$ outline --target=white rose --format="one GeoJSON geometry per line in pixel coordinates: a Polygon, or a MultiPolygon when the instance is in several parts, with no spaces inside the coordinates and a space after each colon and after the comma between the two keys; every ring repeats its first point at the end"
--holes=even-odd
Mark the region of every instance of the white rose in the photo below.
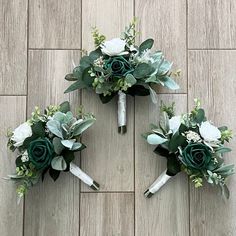
{"type": "Polygon", "coordinates": [[[181,124],[181,116],[176,116],[172,117],[169,121],[169,127],[171,131],[172,129],[173,134],[177,132],[181,124]]]}
{"type": "Polygon", "coordinates": [[[204,140],[208,142],[212,142],[219,141],[218,139],[222,138],[221,137],[221,133],[219,129],[211,124],[210,123],[209,121],[204,121],[206,122],[202,122],[202,124],[201,124],[199,129],[200,133],[204,140]]]}
{"type": "Polygon", "coordinates": [[[126,42],[123,40],[119,38],[115,38],[109,41],[105,41],[101,46],[101,49],[102,53],[110,56],[123,55],[128,53],[129,52],[125,52],[125,48],[126,42]]]}
{"type": "Polygon", "coordinates": [[[19,126],[13,131],[13,135],[11,139],[12,140],[15,142],[14,145],[16,147],[17,147],[21,146],[26,138],[32,136],[32,130],[30,125],[26,122],[24,123],[19,126]]]}

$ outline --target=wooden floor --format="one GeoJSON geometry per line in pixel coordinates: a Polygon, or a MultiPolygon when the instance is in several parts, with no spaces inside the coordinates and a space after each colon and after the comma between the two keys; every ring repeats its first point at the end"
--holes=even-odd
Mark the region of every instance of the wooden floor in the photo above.
{"type": "MultiPolygon", "coordinates": [[[[144,199],[143,191],[165,169],[165,160],[154,155],[151,146],[146,144],[139,134],[147,131],[149,122],[158,122],[159,105],[153,105],[148,97],[128,98],[128,132],[123,137],[117,133],[116,122],[116,100],[103,106],[96,95],[86,91],[67,94],[62,93],[69,84],[64,80],[64,75],[73,69],[72,61],[79,63],[81,48],[88,50],[92,49],[91,27],[96,25],[108,38],[117,37],[131,19],[136,16],[140,19],[139,30],[141,34],[139,40],[151,37],[155,39],[155,47],[164,51],[168,59],[172,60],[176,68],[182,68],[182,75],[178,82],[182,88],[176,93],[166,90],[159,90],[159,101],[176,102],[176,112],[182,112],[192,107],[194,97],[199,97],[208,112],[208,116],[218,124],[227,123],[236,133],[236,0],[75,0],[0,0],[0,161],[0,178],[14,171],[14,155],[7,151],[5,134],[8,127],[14,128],[29,116],[34,106],[38,105],[42,108],[49,104],[55,104],[67,99],[71,101],[74,109],[81,104],[89,111],[96,115],[98,121],[86,134],[83,139],[87,146],[77,163],[101,184],[101,192],[94,193],[69,173],[64,174],[55,184],[49,178],[31,190],[21,205],[16,205],[15,185],[0,179],[0,236],[147,236],[236,236],[236,176],[228,180],[231,191],[231,199],[224,203],[216,190],[205,187],[197,191],[184,175],[177,175],[156,195],[151,199],[144,199]]],[[[236,151],[227,157],[227,161],[236,163],[236,151]]],[[[236,150],[235,138],[231,146],[236,150]]]]}

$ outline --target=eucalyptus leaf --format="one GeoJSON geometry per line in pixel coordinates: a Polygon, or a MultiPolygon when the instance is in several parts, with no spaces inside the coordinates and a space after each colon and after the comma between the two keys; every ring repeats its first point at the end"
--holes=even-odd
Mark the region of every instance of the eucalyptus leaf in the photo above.
{"type": "Polygon", "coordinates": [[[64,113],[68,113],[66,112],[70,111],[70,105],[68,101],[66,101],[60,104],[60,109],[59,110],[64,113]]]}
{"type": "Polygon", "coordinates": [[[154,40],[150,38],[141,43],[141,45],[139,47],[139,52],[141,53],[147,49],[151,49],[154,43],[154,40]]]}
{"type": "Polygon", "coordinates": [[[64,160],[63,156],[57,156],[53,158],[51,162],[51,165],[54,170],[62,171],[66,169],[67,167],[66,161],[64,160]]]}
{"type": "Polygon", "coordinates": [[[149,136],[148,134],[147,141],[148,143],[152,145],[158,145],[166,142],[167,141],[169,140],[167,139],[162,137],[156,134],[150,134],[149,136]]]}
{"type": "Polygon", "coordinates": [[[53,140],[53,144],[55,153],[59,155],[60,155],[62,151],[64,148],[64,147],[61,142],[61,139],[57,137],[54,137],[53,140]]]}
{"type": "Polygon", "coordinates": [[[130,86],[130,87],[134,85],[134,83],[135,85],[137,81],[132,74],[127,74],[125,78],[125,80],[130,86]]]}
{"type": "Polygon", "coordinates": [[[205,111],[201,108],[197,110],[197,113],[195,117],[196,121],[196,122],[200,124],[201,123],[205,120],[205,111]]]}

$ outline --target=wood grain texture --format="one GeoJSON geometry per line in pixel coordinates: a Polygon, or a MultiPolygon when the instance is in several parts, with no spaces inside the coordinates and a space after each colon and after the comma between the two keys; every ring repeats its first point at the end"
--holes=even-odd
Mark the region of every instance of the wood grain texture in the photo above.
{"type": "Polygon", "coordinates": [[[18,234],[17,235],[21,236],[23,231],[23,202],[17,205],[16,185],[11,181],[4,180],[3,177],[7,177],[7,175],[15,173],[15,165],[16,153],[13,153],[7,149],[7,143],[8,139],[6,136],[8,128],[12,130],[25,121],[26,107],[26,97],[6,96],[8,97],[0,96],[0,108],[2,112],[0,124],[0,147],[1,145],[0,154],[0,159],[1,163],[0,168],[0,214],[1,218],[0,223],[0,235],[9,236],[18,234]]]}
{"type": "Polygon", "coordinates": [[[148,132],[150,123],[158,124],[159,119],[161,99],[166,104],[170,104],[174,101],[176,105],[176,114],[180,114],[186,112],[187,104],[187,95],[158,95],[158,104],[154,104],[147,98],[136,98],[135,105],[135,154],[135,207],[135,236],[152,235],[174,235],[185,236],[189,235],[189,223],[188,184],[188,180],[186,176],[179,174],[169,180],[165,186],[157,193],[152,198],[148,199],[144,197],[143,193],[166,168],[166,159],[153,153],[155,147],[148,144],[141,136],[141,134],[148,132]]]}
{"type": "Polygon", "coordinates": [[[29,1],[29,48],[58,48],[75,49],[80,48],[81,40],[81,0],[66,0],[68,1],[60,0],[36,0],[32,1],[29,1]]]}
{"type": "MultiPolygon", "coordinates": [[[[47,175],[43,183],[40,183],[31,190],[26,197],[25,212],[25,218],[24,222],[25,228],[25,236],[35,235],[39,236],[52,235],[62,236],[67,235],[77,236],[79,231],[79,183],[80,185],[79,179],[75,178],[69,173],[63,173],[55,183],[54,183],[52,179],[47,175]]],[[[81,53],[77,51],[56,51],[58,50],[48,51],[29,51],[29,82],[28,105],[28,114],[29,116],[34,106],[37,105],[42,109],[51,104],[58,104],[65,100],[70,100],[73,108],[77,107],[79,104],[79,100],[78,93],[74,93],[65,95],[63,92],[68,85],[68,84],[64,79],[65,74],[73,68],[71,64],[72,58],[76,63],[79,59],[81,53]]],[[[79,159],[77,157],[77,163],[79,163],[79,159]]]]}
{"type": "Polygon", "coordinates": [[[81,193],[81,215],[80,236],[129,236],[134,236],[134,210],[133,205],[134,197],[133,193],[81,193]]]}
{"type": "Polygon", "coordinates": [[[1,67],[0,74],[0,95],[26,95],[27,54],[27,0],[1,0],[0,3],[0,63],[1,67]]]}
{"type": "Polygon", "coordinates": [[[236,0],[227,0],[223,1],[219,0],[188,0],[188,40],[190,48],[213,48],[217,49],[222,48],[236,48],[236,40],[235,42],[236,34],[236,0]]]}
{"type": "MultiPolygon", "coordinates": [[[[133,189],[134,172],[133,163],[134,154],[133,145],[133,135],[134,107],[133,98],[129,97],[127,104],[127,134],[123,135],[118,134],[117,127],[117,98],[114,98],[110,103],[103,105],[99,99],[97,94],[83,90],[82,97],[82,102],[86,109],[94,113],[97,119],[96,124],[88,132],[84,137],[85,143],[90,143],[90,147],[83,152],[82,159],[82,167],[89,173],[93,173],[94,177],[101,185],[101,191],[132,191],[133,189]]],[[[132,19],[133,9],[133,0],[117,0],[113,1],[107,0],[87,0],[82,3],[83,21],[82,28],[84,32],[82,36],[82,49],[90,50],[94,48],[90,30],[92,26],[97,26],[101,33],[105,34],[108,39],[115,37],[119,37],[120,32],[124,29],[125,25],[132,19]]],[[[82,186],[82,191],[90,191],[86,186],[82,186]]]]}
{"type": "MultiPolygon", "coordinates": [[[[186,0],[158,0],[160,1],[152,0],[147,1],[139,0],[135,0],[135,14],[140,21],[139,27],[140,37],[140,41],[143,41],[148,38],[153,38],[155,41],[153,48],[154,49],[163,51],[166,58],[170,61],[174,62],[173,66],[173,70],[180,69],[182,72],[180,77],[176,78],[177,83],[180,85],[180,89],[175,92],[180,93],[187,92],[187,76],[186,70],[187,66],[186,61],[187,56],[186,53],[186,0]]],[[[167,89],[162,88],[159,86],[156,90],[163,93],[173,93],[174,91],[167,89]]]]}
{"type": "MultiPolygon", "coordinates": [[[[196,96],[202,100],[202,105],[207,111],[208,118],[213,121],[215,125],[219,126],[226,125],[235,132],[236,128],[235,118],[236,114],[236,108],[234,103],[235,99],[236,86],[235,81],[236,67],[236,63],[235,59],[236,55],[236,51],[189,51],[189,103],[192,108],[193,100],[196,96]]],[[[191,235],[193,236],[204,235],[210,236],[217,235],[235,235],[236,229],[236,222],[235,218],[236,206],[236,191],[235,176],[229,177],[228,186],[231,192],[231,198],[224,204],[221,194],[217,190],[207,186],[196,191],[193,186],[190,190],[190,209],[191,235]]],[[[225,156],[226,163],[236,163],[235,159],[236,149],[235,137],[229,145],[233,150],[230,154],[225,156]]]]}

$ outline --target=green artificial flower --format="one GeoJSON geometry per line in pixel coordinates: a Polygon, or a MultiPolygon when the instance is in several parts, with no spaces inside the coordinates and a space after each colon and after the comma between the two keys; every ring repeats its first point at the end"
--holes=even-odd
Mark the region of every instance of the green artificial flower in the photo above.
{"type": "Polygon", "coordinates": [[[38,170],[44,169],[50,165],[51,161],[54,156],[54,151],[53,144],[46,138],[40,138],[31,142],[27,151],[28,151],[29,159],[31,162],[35,167],[38,170]]]}
{"type": "Polygon", "coordinates": [[[207,169],[207,168],[210,163],[212,158],[210,150],[207,146],[201,143],[189,143],[185,148],[182,153],[182,157],[181,160],[186,167],[195,169],[199,170],[203,169],[207,169]]]}
{"type": "Polygon", "coordinates": [[[124,77],[128,74],[133,72],[134,70],[130,62],[127,60],[122,56],[113,56],[115,57],[111,57],[105,61],[105,63],[104,67],[107,71],[107,69],[111,69],[112,71],[112,76],[117,77],[124,77]]]}

